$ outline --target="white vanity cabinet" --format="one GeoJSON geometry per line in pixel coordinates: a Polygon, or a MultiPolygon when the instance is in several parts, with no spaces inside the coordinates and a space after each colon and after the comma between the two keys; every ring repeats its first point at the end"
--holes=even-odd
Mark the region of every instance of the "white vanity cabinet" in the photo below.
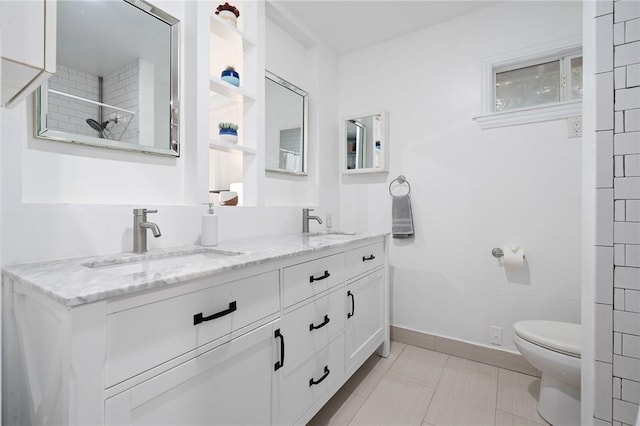
{"type": "Polygon", "coordinates": [[[0,106],[11,106],[19,102],[31,93],[50,76],[56,72],[56,0],[34,0],[32,1],[8,1],[0,2],[0,16],[2,16],[2,43],[1,80],[2,84],[0,106]]]}
{"type": "MultiPolygon", "coordinates": [[[[181,281],[169,273],[155,288],[146,281],[136,281],[136,276],[124,278],[76,268],[87,263],[79,259],[68,275],[56,276],[51,285],[75,296],[68,299],[53,298],[28,279],[46,276],[45,271],[60,270],[60,263],[48,264],[39,269],[27,264],[3,275],[3,425],[62,425],[231,425],[306,424],[371,354],[389,355],[385,236],[336,244],[328,237],[325,249],[314,239],[317,248],[297,254],[308,247],[308,236],[290,243],[299,251],[250,263],[241,263],[221,271],[208,269],[204,277],[181,281]],[[115,295],[89,300],[81,285],[69,291],[57,283],[75,279],[76,273],[88,279],[86,285],[118,289],[115,295]],[[132,293],[120,284],[138,283],[143,289],[132,293]],[[166,285],[164,280],[174,280],[176,284],[166,285]]],[[[265,251],[272,252],[268,241],[265,251]]]]}
{"type": "Polygon", "coordinates": [[[346,248],[344,252],[285,268],[283,272],[283,289],[284,311],[282,319],[282,329],[287,354],[284,368],[282,368],[278,411],[280,424],[306,424],[324,404],[373,352],[380,348],[381,355],[388,356],[388,347],[382,345],[389,336],[384,332],[388,327],[387,312],[385,243],[383,239],[375,243],[346,248]]]}
{"type": "Polygon", "coordinates": [[[275,330],[280,318],[280,270],[258,267],[198,279],[137,294],[69,307],[65,307],[12,280],[4,280],[5,367],[9,369],[3,391],[9,402],[7,410],[3,410],[3,424],[30,425],[54,424],[75,425],[139,425],[266,424],[270,423],[276,358],[280,356],[275,330]]]}
{"type": "Polygon", "coordinates": [[[349,375],[358,368],[384,340],[386,327],[385,290],[386,272],[385,267],[384,244],[381,242],[348,251],[346,256],[348,268],[348,281],[345,289],[346,295],[347,310],[345,328],[345,367],[346,371],[349,375]]]}

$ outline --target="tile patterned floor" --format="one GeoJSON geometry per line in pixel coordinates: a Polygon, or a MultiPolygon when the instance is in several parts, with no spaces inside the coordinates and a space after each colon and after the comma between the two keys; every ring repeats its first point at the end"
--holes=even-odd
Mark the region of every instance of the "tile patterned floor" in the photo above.
{"type": "Polygon", "coordinates": [[[429,426],[459,425],[498,426],[529,426],[548,425],[537,413],[536,406],[540,380],[535,377],[392,341],[390,358],[383,358],[373,355],[336,394],[311,421],[308,425],[406,425],[429,426]]]}

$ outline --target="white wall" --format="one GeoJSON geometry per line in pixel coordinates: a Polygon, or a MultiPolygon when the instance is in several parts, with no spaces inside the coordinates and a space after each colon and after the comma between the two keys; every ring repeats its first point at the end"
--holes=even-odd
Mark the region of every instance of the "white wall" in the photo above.
{"type": "MultiPolygon", "coordinates": [[[[265,68],[273,73],[308,92],[310,101],[320,94],[314,88],[315,84],[312,79],[313,75],[311,68],[312,52],[270,19],[266,19],[265,33],[265,68]]],[[[266,205],[293,206],[291,205],[313,206],[318,204],[318,141],[313,131],[308,131],[308,155],[307,176],[303,177],[267,172],[264,182],[264,199],[266,205]]],[[[317,123],[311,115],[309,122],[310,130],[316,128],[317,123]]]]}
{"type": "MultiPolygon", "coordinates": [[[[338,104],[337,89],[338,91],[337,56],[316,40],[307,29],[296,26],[295,21],[286,15],[286,10],[279,9],[280,20],[289,18],[287,29],[270,19],[266,19],[265,68],[309,93],[309,107],[308,152],[307,176],[302,177],[275,173],[266,173],[264,184],[265,205],[285,206],[316,207],[315,213],[325,219],[329,213],[335,219],[338,215],[338,200],[336,196],[338,182],[337,130],[335,126],[338,104]]],[[[313,221],[310,226],[312,230],[321,228],[313,221]]]]}
{"type": "Polygon", "coordinates": [[[390,111],[390,173],[372,176],[342,176],[341,215],[342,229],[390,231],[391,209],[388,182],[403,173],[411,184],[416,237],[411,240],[391,240],[391,319],[393,325],[484,344],[488,343],[488,326],[502,327],[504,348],[512,347],[512,324],[517,320],[538,318],[580,322],[580,267],[581,139],[567,139],[567,124],[564,120],[481,131],[472,118],[480,112],[481,59],[538,44],[581,34],[581,4],[577,2],[505,2],[340,58],[340,116],[381,109],[390,111]],[[491,255],[492,248],[514,243],[522,245],[526,253],[525,268],[513,271],[504,269],[491,255]]]}
{"type": "MultiPolygon", "coordinates": [[[[182,127],[181,132],[181,156],[177,158],[164,157],[41,140],[32,136],[32,98],[28,99],[10,110],[3,111],[3,124],[0,133],[3,142],[0,149],[1,191],[1,223],[2,235],[0,247],[3,253],[2,265],[42,260],[128,251],[132,249],[132,209],[141,207],[156,208],[160,211],[149,218],[158,224],[163,237],[149,239],[149,248],[177,246],[198,243],[200,231],[200,216],[206,210],[200,204],[208,199],[208,162],[204,156],[209,152],[207,137],[199,137],[208,134],[208,114],[195,112],[207,110],[196,102],[207,102],[207,96],[196,96],[202,82],[207,83],[207,78],[194,78],[200,69],[196,38],[208,35],[208,20],[195,2],[157,1],[159,6],[182,21],[183,64],[181,84],[182,127]]],[[[301,211],[295,207],[267,208],[258,206],[251,208],[218,208],[220,240],[299,232],[301,211]]]]}
{"type": "Polygon", "coordinates": [[[638,342],[640,338],[640,308],[637,302],[640,298],[640,169],[640,74],[640,2],[632,0],[610,1],[598,1],[589,11],[591,33],[595,38],[593,65],[590,73],[596,116],[589,135],[594,157],[594,178],[591,182],[591,197],[595,197],[595,232],[591,242],[595,245],[592,265],[593,275],[590,292],[585,294],[592,306],[584,306],[593,317],[593,348],[592,359],[583,360],[583,368],[593,370],[594,411],[585,413],[594,424],[635,424],[640,403],[640,394],[632,390],[637,388],[640,377],[638,342]]]}

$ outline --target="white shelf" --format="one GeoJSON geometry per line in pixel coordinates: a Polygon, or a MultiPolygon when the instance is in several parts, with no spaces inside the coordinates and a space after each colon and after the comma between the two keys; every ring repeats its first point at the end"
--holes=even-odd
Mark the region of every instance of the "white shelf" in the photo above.
{"type": "Polygon", "coordinates": [[[242,152],[246,154],[250,154],[254,155],[257,153],[257,149],[220,140],[216,139],[210,139],[209,144],[210,148],[213,149],[228,152],[242,152]]]}
{"type": "Polygon", "coordinates": [[[250,103],[255,101],[255,95],[252,93],[240,87],[237,87],[216,77],[210,76],[210,108],[214,109],[233,103],[250,103]]]}
{"type": "Polygon", "coordinates": [[[231,43],[241,42],[243,51],[246,51],[255,47],[256,43],[242,32],[240,31],[230,23],[220,18],[213,13],[210,17],[210,32],[218,36],[231,43]]]}

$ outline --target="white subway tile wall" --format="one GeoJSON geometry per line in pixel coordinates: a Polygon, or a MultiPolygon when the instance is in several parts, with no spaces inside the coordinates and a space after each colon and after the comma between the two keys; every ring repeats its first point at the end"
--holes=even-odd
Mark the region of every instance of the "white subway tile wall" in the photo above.
{"type": "Polygon", "coordinates": [[[637,154],[640,150],[640,136],[636,133],[623,133],[614,135],[614,155],[637,154]]]}
{"type": "Polygon", "coordinates": [[[614,272],[614,285],[616,288],[620,288],[640,290],[640,269],[627,267],[615,267],[614,272]]]}
{"type": "Polygon", "coordinates": [[[640,200],[625,200],[626,213],[625,217],[627,221],[636,222],[640,221],[640,200]]]}
{"type": "Polygon", "coordinates": [[[640,19],[636,19],[625,22],[625,41],[628,42],[636,41],[640,40],[640,19]]]}
{"type": "MultiPolygon", "coordinates": [[[[103,102],[113,106],[132,111],[137,112],[139,103],[139,95],[140,73],[139,60],[135,60],[123,66],[109,75],[104,77],[103,84],[103,102]]],[[[117,122],[112,122],[109,127],[113,138],[123,142],[130,142],[137,143],[139,139],[139,135],[138,114],[128,114],[116,110],[105,108],[104,115],[105,119],[113,119],[117,117],[117,122]]]]}
{"type": "MultiPolygon", "coordinates": [[[[138,142],[138,120],[137,115],[127,114],[103,105],[102,117],[99,117],[99,105],[55,94],[49,93],[49,115],[47,123],[48,128],[81,135],[98,137],[99,133],[88,125],[87,119],[92,119],[101,123],[117,118],[117,122],[112,120],[106,127],[107,138],[130,142],[138,142]]],[[[137,60],[125,65],[107,76],[103,76],[102,89],[102,103],[137,112],[138,107],[139,85],[139,65],[137,60]]],[[[59,64],[56,72],[49,80],[49,88],[55,90],[93,101],[99,102],[100,85],[98,76],[82,72],[59,64]]]]}
{"type": "Polygon", "coordinates": [[[596,1],[595,29],[597,42],[596,51],[595,87],[597,109],[596,130],[597,151],[596,180],[596,228],[596,248],[595,363],[596,382],[595,387],[594,424],[615,426],[625,424],[634,424],[640,401],[640,1],[636,0],[596,1]],[[612,155],[602,145],[614,128],[612,155]],[[612,190],[614,213],[610,213],[607,190],[612,190]],[[613,165],[611,184],[608,180],[607,162],[613,165]],[[612,41],[613,59],[611,66],[607,54],[612,41]],[[606,259],[611,259],[609,250],[613,250],[612,264],[605,266],[606,259]],[[607,240],[613,227],[613,241],[607,240]],[[604,353],[612,350],[612,359],[604,353]],[[607,310],[612,309],[612,323],[607,310]],[[607,289],[606,284],[612,281],[614,285],[607,289]]]}
{"type": "MultiPolygon", "coordinates": [[[[614,156],[614,177],[624,177],[624,156],[614,156]]],[[[605,159],[610,160],[609,158],[598,158],[598,162],[601,162],[605,160],[605,159]]]]}
{"type": "MultiPolygon", "coordinates": [[[[623,337],[621,333],[614,333],[614,339],[613,348],[614,354],[622,354],[622,349],[623,337]]],[[[615,390],[615,384],[616,378],[614,378],[614,392],[615,390]]],[[[624,292],[623,290],[615,290],[617,291],[624,292]]],[[[615,396],[615,391],[614,393],[614,398],[615,396]]]]}
{"type": "Polygon", "coordinates": [[[634,65],[630,65],[625,67],[626,71],[626,78],[625,82],[627,87],[631,87],[640,85],[640,64],[636,64],[634,65]]]}
{"type": "Polygon", "coordinates": [[[614,378],[613,381],[613,398],[621,399],[622,385],[621,381],[622,382],[620,378],[614,378]]]}
{"type": "Polygon", "coordinates": [[[640,267],[640,245],[634,245],[626,245],[625,250],[625,266],[634,267],[640,267]]]}
{"type": "Polygon", "coordinates": [[[614,244],[614,266],[624,266],[625,264],[625,245],[623,244],[614,244]]]}
{"type": "MultiPolygon", "coordinates": [[[[97,105],[56,94],[49,92],[49,102],[47,124],[47,128],[80,135],[97,136],[97,132],[88,125],[86,119],[98,120],[98,109],[97,105]]],[[[48,88],[94,101],[99,101],[99,88],[98,77],[58,64],[55,72],[48,81],[48,88]]]]}

